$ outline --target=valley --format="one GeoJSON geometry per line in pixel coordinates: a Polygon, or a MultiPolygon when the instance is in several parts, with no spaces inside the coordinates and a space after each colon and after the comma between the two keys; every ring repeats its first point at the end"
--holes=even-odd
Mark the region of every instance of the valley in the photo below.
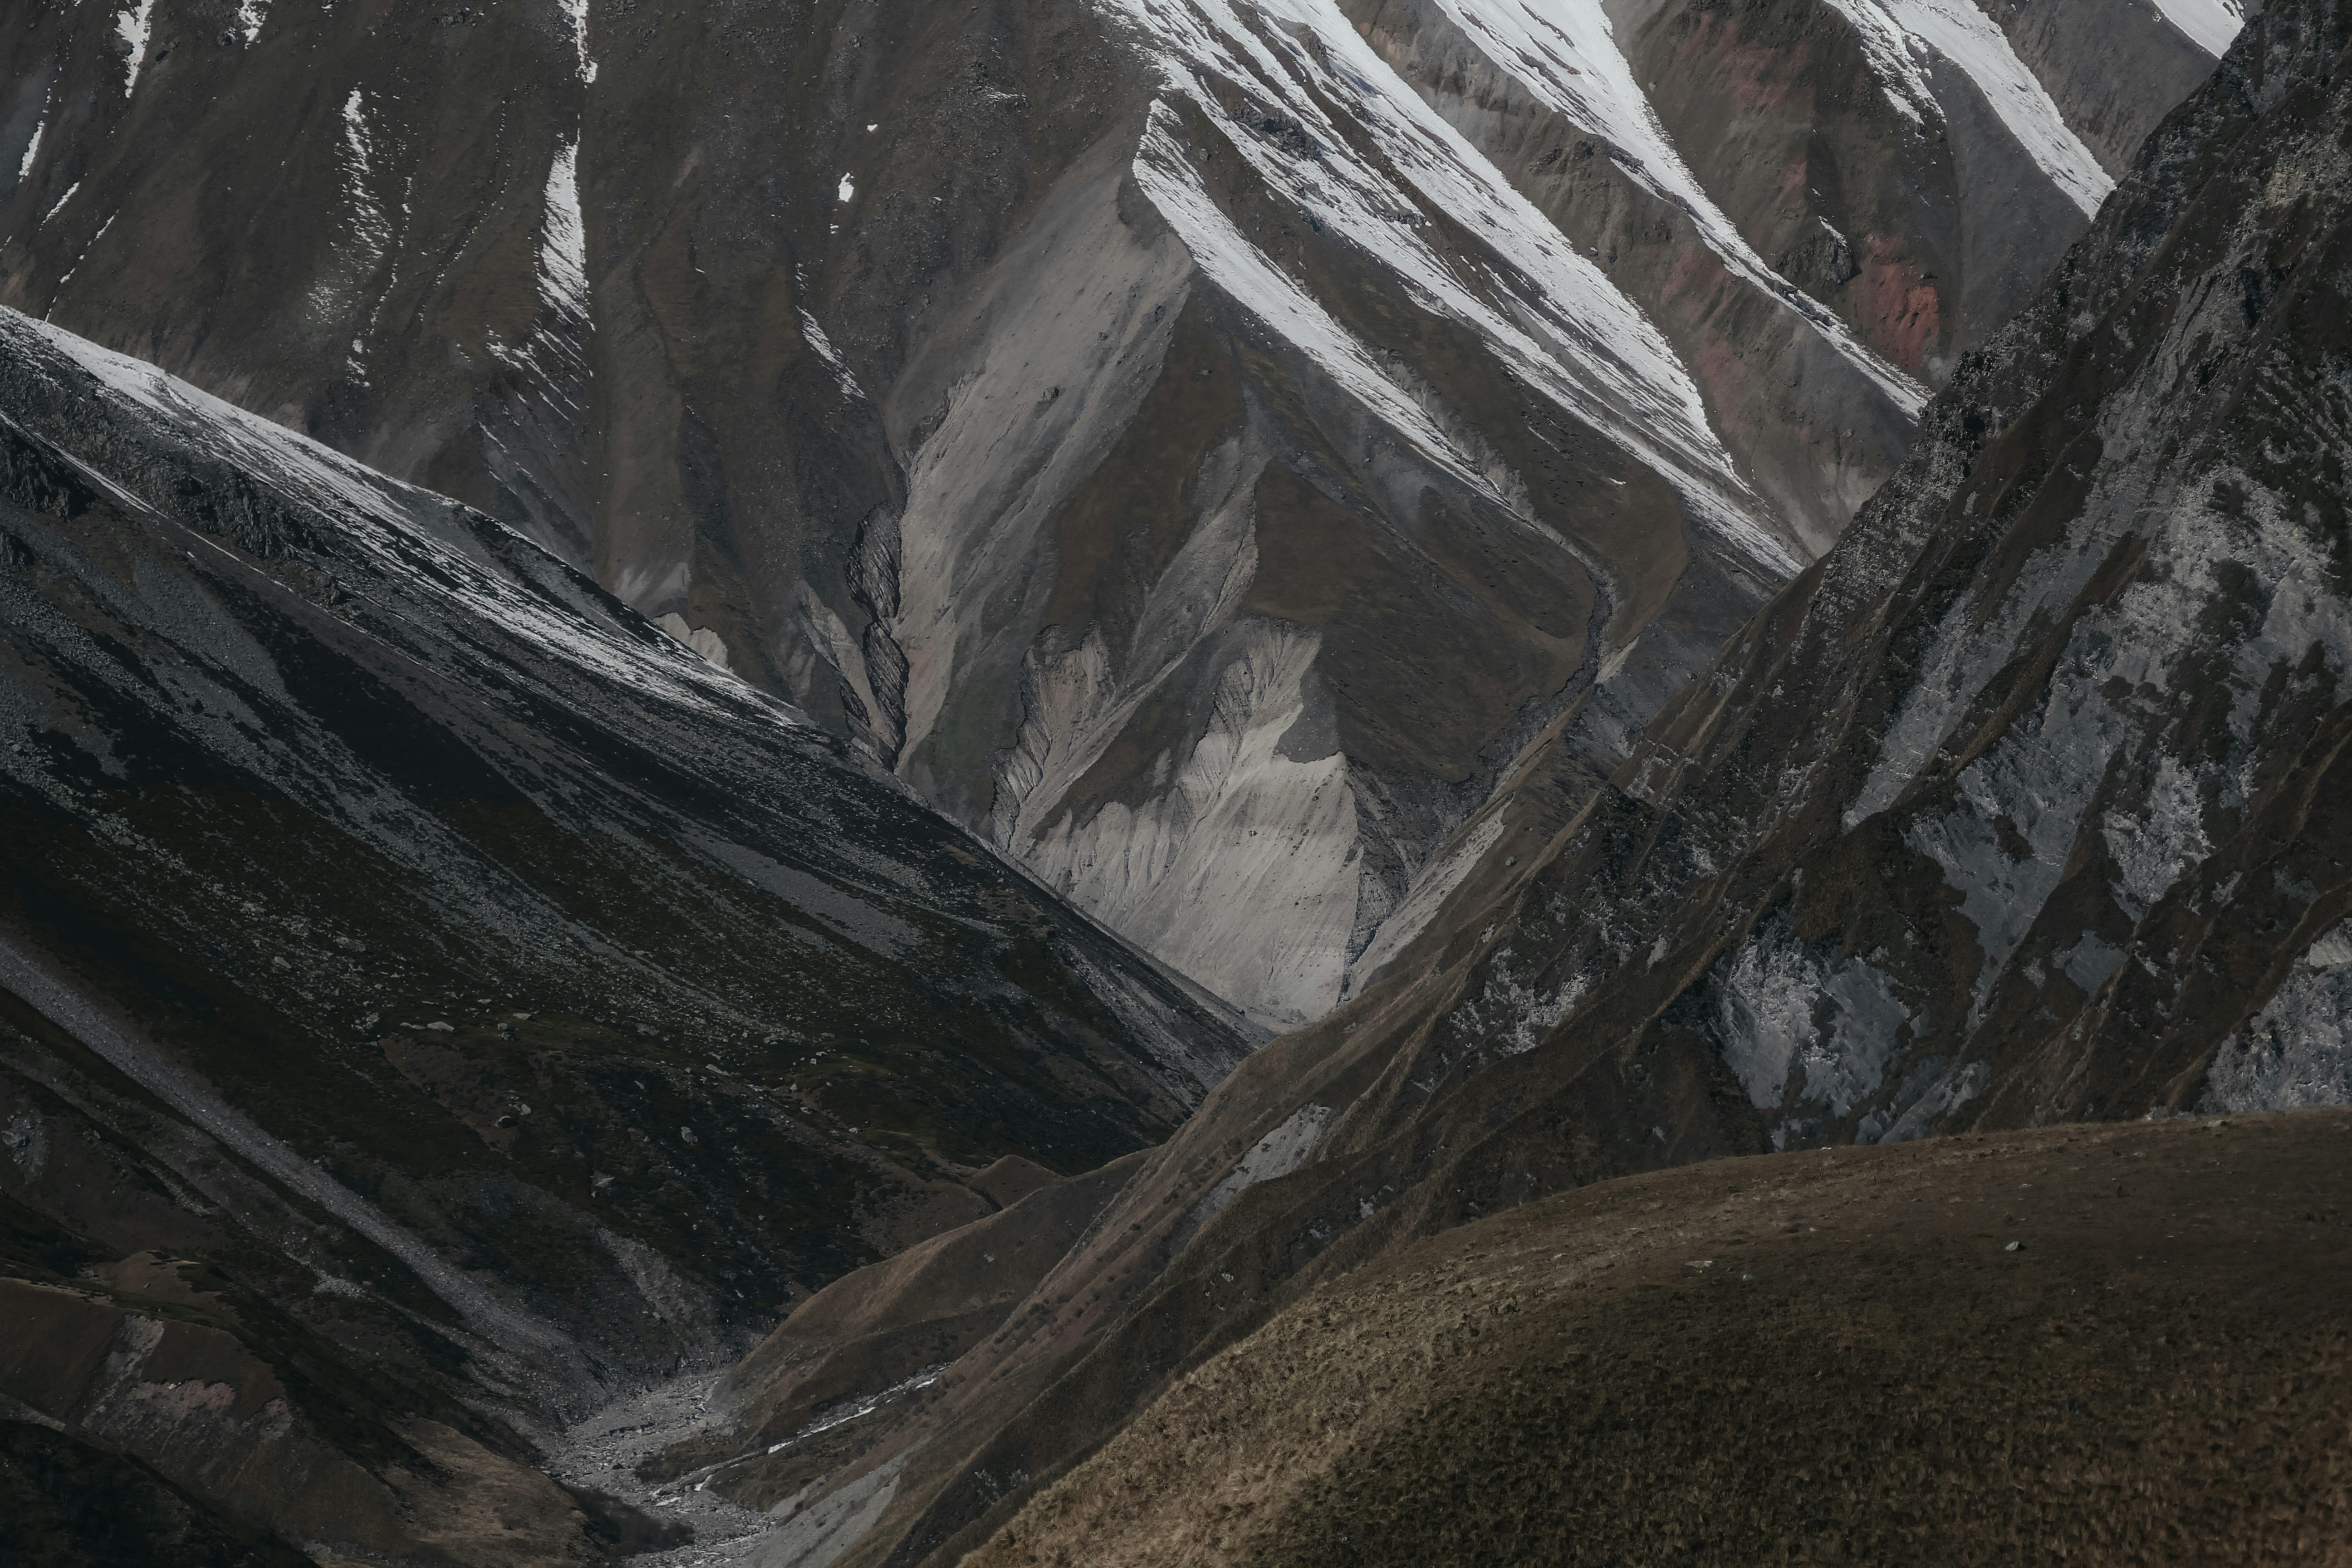
{"type": "Polygon", "coordinates": [[[376,0],[142,0],[123,11],[45,6],[0,37],[0,1556],[62,1564],[982,1568],[1030,1563],[2333,1562],[2346,1553],[2342,1227],[2352,1086],[2352,906],[2344,681],[2352,666],[2351,14],[2340,1],[1283,0],[1275,5],[486,0],[431,16],[376,0]]]}

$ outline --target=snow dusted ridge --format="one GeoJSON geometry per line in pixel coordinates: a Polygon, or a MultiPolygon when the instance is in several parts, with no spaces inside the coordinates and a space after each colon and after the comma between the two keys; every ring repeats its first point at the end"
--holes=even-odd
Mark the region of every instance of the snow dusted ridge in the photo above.
{"type": "MultiPolygon", "coordinates": [[[[1831,0],[1831,4],[1853,25],[1895,108],[1916,124],[1943,118],[1929,68],[1939,59],[1958,68],[1975,85],[2014,138],[2058,188],[2087,216],[2094,215],[2115,184],[2080,138],[2067,124],[2048,90],[2017,56],[2003,32],[1969,0],[1831,0]]],[[[2181,0],[2206,9],[2200,0],[2181,0]]]]}
{"type": "MultiPolygon", "coordinates": [[[[1416,305],[1475,330],[1516,375],[1669,479],[1695,513],[1771,574],[1789,574],[1800,563],[1753,519],[1759,507],[1710,426],[1696,384],[1654,324],[1491,163],[1401,79],[1330,0],[1276,0],[1244,16],[1224,0],[1181,9],[1126,0],[1122,15],[1165,77],[1165,93],[1189,98],[1213,121],[1226,119],[1213,89],[1218,79],[1242,84],[1256,101],[1296,120],[1313,154],[1245,132],[1230,139],[1256,174],[1297,209],[1386,266],[1416,305]],[[1465,278],[1423,237],[1424,208],[1444,212],[1480,236],[1507,264],[1508,275],[1465,278]],[[1325,105],[1348,119],[1402,184],[1362,157],[1325,105]]],[[[1164,100],[1155,106],[1134,163],[1138,183],[1193,252],[1202,270],[1442,467],[1510,506],[1491,480],[1374,362],[1371,353],[1223,217],[1187,152],[1180,119],[1164,100]]]]}
{"type": "Polygon", "coordinates": [[[1496,4],[1490,0],[1433,0],[1438,9],[1480,46],[1492,63],[1572,124],[1610,138],[1614,160],[1638,184],[1688,213],[1711,249],[1741,279],[1786,304],[1906,414],[1915,416],[1927,396],[1924,387],[1857,341],[1830,310],[1795,289],[1756,253],[1689,170],[1639,86],[1600,0],[1557,0],[1545,5],[1496,4]]]}
{"type": "MultiPolygon", "coordinates": [[[[742,685],[684,647],[652,634],[635,640],[551,598],[562,589],[516,580],[497,570],[461,521],[457,503],[388,478],[339,452],[203,392],[139,360],[105,350],[63,331],[0,307],[0,341],[33,363],[64,357],[94,378],[107,401],[202,450],[254,473],[268,485],[311,507],[338,527],[338,545],[370,554],[390,574],[427,577],[467,612],[527,640],[552,659],[573,665],[646,696],[693,708],[740,714],[745,698],[742,685]]],[[[144,506],[109,481],[97,479],[127,505],[144,506]]],[[[770,705],[795,725],[809,721],[780,703],[770,705]]],[[[550,556],[549,574],[567,572],[550,556]]]]}

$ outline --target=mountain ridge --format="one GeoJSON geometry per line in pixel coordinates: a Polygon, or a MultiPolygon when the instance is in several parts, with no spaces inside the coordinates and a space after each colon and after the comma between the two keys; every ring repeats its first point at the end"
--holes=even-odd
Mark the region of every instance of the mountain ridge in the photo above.
{"type": "Polygon", "coordinates": [[[1894,468],[1921,394],[2032,289],[2136,134],[2203,76],[2227,9],[2074,0],[2033,20],[1942,4],[1570,5],[1536,15],[1467,0],[1173,15],[1108,5],[993,4],[952,18],[866,0],[751,17],[498,0],[427,17],[382,7],[154,0],[127,62],[107,16],[48,12],[0,60],[13,96],[0,139],[0,302],[49,316],[519,526],[705,654],[815,716],[1072,899],[1268,1027],[1296,1027],[1361,989],[1356,965],[1393,916],[1442,896],[1446,839],[1483,805],[1519,743],[1571,709],[1596,770],[1894,468]],[[1355,596],[1300,593],[1302,550],[1359,562],[1355,596]],[[1385,629],[1401,615],[1428,628],[1414,658],[1385,629]]]}

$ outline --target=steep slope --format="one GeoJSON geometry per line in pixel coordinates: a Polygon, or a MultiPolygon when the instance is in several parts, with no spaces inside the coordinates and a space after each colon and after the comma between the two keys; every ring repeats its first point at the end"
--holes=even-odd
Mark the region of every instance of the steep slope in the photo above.
{"type": "Polygon", "coordinates": [[[1310,1289],[1416,1237],[1597,1179],[1714,1156],[2085,1120],[2342,1103],[2347,1100],[2345,802],[2339,763],[2347,642],[2345,462],[2352,439],[2344,337],[2352,209],[2342,176],[2352,18],[2328,0],[2267,11],[2208,83],[2150,139],[2094,227],[2018,321],[1958,369],[1908,460],[1827,558],[1793,582],[1653,724],[1597,795],[1570,747],[1531,748],[1465,835],[1474,865],[1356,1002],[1256,1053],[1158,1151],[997,1335],[947,1371],[932,1404],[884,1422],[826,1484],[888,1494],[846,1563],[948,1563],[990,1538],[1030,1493],[1118,1433],[1172,1376],[1246,1335],[1310,1289]]]}
{"type": "Polygon", "coordinates": [[[2231,19],[2207,5],[2182,26],[2140,0],[2063,0],[2020,16],[1928,3],[1508,6],[1487,0],[1290,0],[1273,9],[1004,0],[953,13],[887,0],[734,10],[491,0],[430,15],[382,5],[147,0],[129,10],[48,10],[0,43],[0,301],[38,313],[518,526],[701,650],[856,743],[1114,928],[1270,1026],[1319,1017],[1402,943],[1465,863],[1440,851],[1532,740],[1563,735],[1597,779],[1654,711],[1892,470],[1923,392],[2015,308],[2080,228],[2138,134],[2202,75],[2231,19]]]}
{"type": "Polygon", "coordinates": [[[540,1562],[593,1557],[627,1533],[526,1463],[552,1427],[684,1364],[721,1364],[774,1323],[775,1310],[850,1269],[1161,1138],[1255,1041],[1225,1012],[1044,892],[789,709],[691,656],[569,567],[478,512],[396,482],[131,361],[10,312],[0,316],[0,1289],[8,1299],[0,1396],[297,1542],[400,1559],[540,1562]]]}

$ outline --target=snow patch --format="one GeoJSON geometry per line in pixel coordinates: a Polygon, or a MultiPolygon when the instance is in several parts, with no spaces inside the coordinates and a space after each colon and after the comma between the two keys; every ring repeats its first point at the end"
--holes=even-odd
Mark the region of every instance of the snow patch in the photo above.
{"type": "Polygon", "coordinates": [[[150,38],[152,15],[155,0],[138,0],[134,5],[119,13],[116,18],[116,33],[128,51],[124,92],[127,98],[131,95],[143,64],[150,38]]]}
{"type": "Polygon", "coordinates": [[[541,407],[561,426],[576,430],[585,422],[585,384],[591,373],[583,343],[591,325],[584,233],[578,190],[577,134],[559,140],[551,156],[543,195],[536,275],[541,308],[522,344],[512,347],[493,342],[490,350],[499,359],[527,375],[537,390],[541,407]]]}
{"type": "Polygon", "coordinates": [[[562,11],[570,25],[574,44],[578,76],[583,84],[593,84],[596,77],[596,65],[588,56],[588,0],[558,0],[562,11]]]}
{"type": "Polygon", "coordinates": [[[577,135],[560,141],[551,160],[544,195],[542,234],[539,258],[542,299],[552,310],[584,321],[588,312],[585,244],[577,182],[577,135]]]}
{"type": "Polygon", "coordinates": [[[45,107],[37,122],[19,165],[16,177],[20,185],[29,175],[35,164],[47,127],[47,114],[45,107]]]}
{"type": "Polygon", "coordinates": [[[76,181],[72,184],[59,199],[44,216],[37,228],[43,226],[57,216],[72,198],[79,189],[79,182],[76,181]]]}
{"type": "MultiPolygon", "coordinates": [[[[314,285],[306,300],[315,320],[331,318],[345,289],[357,290],[374,274],[392,248],[393,234],[387,216],[373,193],[373,155],[363,90],[353,88],[341,105],[342,142],[346,165],[346,195],[351,215],[350,226],[336,246],[336,270],[314,285]]],[[[364,340],[357,337],[352,342],[346,373],[365,381],[364,340]]]]}
{"type": "Polygon", "coordinates": [[[841,176],[837,188],[837,202],[845,205],[853,201],[855,196],[855,186],[852,174],[845,173],[841,176]]]}
{"type": "Polygon", "coordinates": [[[245,45],[248,47],[257,38],[267,18],[268,6],[266,0],[236,0],[235,25],[245,45]]]}
{"type": "Polygon", "coordinates": [[[2218,58],[2225,52],[2245,24],[2245,11],[2237,0],[2157,0],[2158,6],[2168,22],[2207,53],[2218,58]]]}

